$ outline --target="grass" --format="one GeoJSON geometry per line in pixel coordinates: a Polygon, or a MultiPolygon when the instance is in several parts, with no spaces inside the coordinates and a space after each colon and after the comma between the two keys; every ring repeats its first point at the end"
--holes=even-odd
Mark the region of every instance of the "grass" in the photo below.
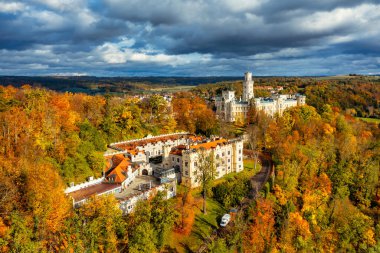
{"type": "MultiPolygon", "coordinates": [[[[185,237],[182,243],[182,246],[184,250],[183,252],[192,252],[196,251],[203,242],[205,238],[206,238],[211,234],[213,230],[219,227],[218,223],[223,215],[227,212],[218,202],[210,198],[206,202],[206,207],[207,213],[205,214],[201,211],[201,204],[200,206],[195,217],[195,220],[191,234],[186,238],[185,237]]],[[[200,204],[204,203],[201,200],[200,204]]]]}
{"type": "Polygon", "coordinates": [[[356,117],[356,118],[369,123],[373,123],[380,124],[380,119],[374,118],[370,118],[356,117]]]}
{"type": "Polygon", "coordinates": [[[198,86],[192,85],[179,85],[178,86],[166,87],[162,87],[148,89],[151,91],[160,92],[173,92],[184,91],[188,91],[198,86]]]}
{"type": "Polygon", "coordinates": [[[256,167],[256,171],[254,168],[254,160],[252,159],[248,159],[244,160],[244,169],[243,174],[245,170],[246,171],[249,171],[252,176],[257,173],[261,170],[261,165],[259,161],[257,162],[256,167]]]}

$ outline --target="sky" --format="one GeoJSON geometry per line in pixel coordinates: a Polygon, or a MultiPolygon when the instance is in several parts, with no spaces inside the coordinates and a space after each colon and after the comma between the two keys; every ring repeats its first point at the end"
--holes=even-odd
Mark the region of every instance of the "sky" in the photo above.
{"type": "Polygon", "coordinates": [[[244,72],[250,71],[257,76],[304,76],[309,75],[380,74],[380,0],[196,0],[28,0],[22,1],[0,0],[0,75],[75,75],[110,76],[242,76],[244,72]]]}

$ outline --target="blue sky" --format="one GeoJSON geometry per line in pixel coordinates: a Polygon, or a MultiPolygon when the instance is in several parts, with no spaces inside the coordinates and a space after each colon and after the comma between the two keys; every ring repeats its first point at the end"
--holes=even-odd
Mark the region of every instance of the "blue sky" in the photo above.
{"type": "Polygon", "coordinates": [[[184,0],[38,0],[20,1],[0,0],[0,75],[85,75],[108,76],[215,76],[234,75],[239,76],[248,69],[256,75],[335,75],[351,73],[366,74],[380,74],[380,1],[340,0],[184,0]]]}

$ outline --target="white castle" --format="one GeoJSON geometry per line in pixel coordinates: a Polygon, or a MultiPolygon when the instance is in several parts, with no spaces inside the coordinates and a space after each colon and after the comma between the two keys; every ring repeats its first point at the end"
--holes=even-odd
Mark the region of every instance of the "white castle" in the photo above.
{"type": "Polygon", "coordinates": [[[148,136],[144,138],[113,143],[108,146],[113,152],[104,154],[106,164],[102,178],[97,179],[89,178],[89,182],[82,183],[77,185],[73,184],[64,192],[72,198],[74,208],[78,207],[86,202],[93,196],[113,194],[119,202],[120,207],[124,213],[130,213],[139,200],[148,199],[161,190],[166,192],[166,199],[171,198],[176,195],[177,182],[191,188],[200,186],[201,171],[199,167],[201,154],[210,155],[214,161],[215,177],[217,179],[234,172],[239,172],[243,170],[243,142],[242,138],[226,139],[215,136],[208,138],[184,132],[153,136],[148,136]]]}
{"type": "Polygon", "coordinates": [[[239,99],[235,98],[235,91],[222,91],[222,97],[216,97],[216,112],[218,117],[228,122],[243,121],[247,118],[250,107],[254,107],[258,110],[261,110],[272,117],[276,114],[282,115],[285,109],[297,106],[305,105],[306,96],[302,95],[293,95],[287,94],[285,95],[275,94],[268,98],[259,97],[257,98],[254,97],[254,88],[253,90],[254,83],[251,72],[246,72],[243,84],[243,93],[242,98],[239,99]]]}

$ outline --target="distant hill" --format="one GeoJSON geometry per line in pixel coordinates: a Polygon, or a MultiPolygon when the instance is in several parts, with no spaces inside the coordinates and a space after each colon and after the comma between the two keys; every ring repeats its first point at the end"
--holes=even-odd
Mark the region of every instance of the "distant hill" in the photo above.
{"type": "MultiPolygon", "coordinates": [[[[44,87],[53,90],[62,92],[66,91],[76,93],[99,94],[110,93],[118,95],[127,94],[133,94],[165,92],[171,92],[185,90],[189,90],[201,84],[210,85],[207,89],[214,86],[214,84],[228,86],[242,82],[244,76],[223,76],[201,77],[106,77],[84,76],[0,76],[0,85],[6,86],[11,85],[17,87],[28,84],[34,87],[44,87]]],[[[302,89],[311,84],[322,81],[334,81],[340,84],[346,84],[355,81],[360,83],[375,82],[380,82],[380,76],[363,76],[350,74],[346,76],[306,76],[302,77],[280,76],[254,76],[256,86],[275,86],[279,85],[285,87],[294,86],[302,89]]]]}
{"type": "Polygon", "coordinates": [[[17,87],[28,84],[34,87],[45,87],[54,90],[59,91],[82,92],[92,94],[96,93],[115,92],[138,92],[151,89],[152,88],[178,86],[195,86],[204,83],[215,83],[223,81],[230,81],[241,80],[242,77],[172,77],[105,77],[83,76],[0,76],[0,85],[6,86],[11,85],[17,87]]]}

